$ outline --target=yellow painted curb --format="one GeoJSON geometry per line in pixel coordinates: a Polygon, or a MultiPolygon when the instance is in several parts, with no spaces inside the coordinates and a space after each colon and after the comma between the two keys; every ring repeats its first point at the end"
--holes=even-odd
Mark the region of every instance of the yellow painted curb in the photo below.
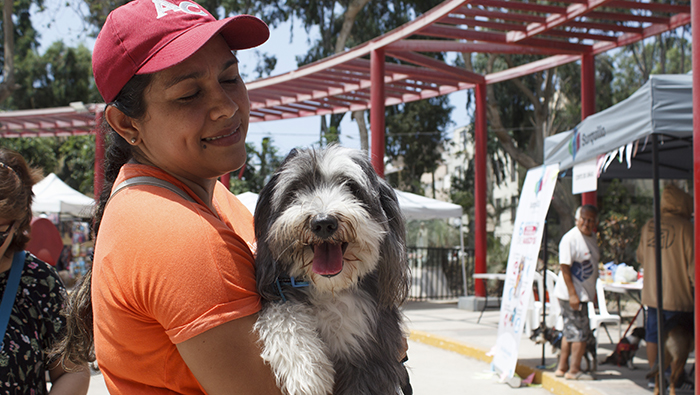
{"type": "MultiPolygon", "coordinates": [[[[542,384],[542,387],[556,395],[597,395],[602,393],[585,385],[583,381],[575,382],[556,377],[551,373],[542,371],[523,364],[517,363],[516,368],[516,372],[521,378],[525,378],[534,372],[535,376],[533,380],[533,384],[542,384]]],[[[418,342],[428,345],[455,352],[465,356],[486,362],[491,363],[493,357],[488,355],[486,350],[459,342],[451,339],[442,337],[425,332],[415,330],[411,330],[409,339],[418,342]]]]}

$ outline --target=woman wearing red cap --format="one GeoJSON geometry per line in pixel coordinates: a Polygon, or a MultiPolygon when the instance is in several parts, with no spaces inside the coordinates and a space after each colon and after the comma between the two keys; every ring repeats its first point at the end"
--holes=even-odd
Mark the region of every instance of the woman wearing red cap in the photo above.
{"type": "Polygon", "coordinates": [[[96,84],[106,103],[102,125],[109,143],[105,173],[105,183],[95,215],[96,246],[92,273],[75,294],[72,333],[63,345],[72,361],[97,360],[111,394],[280,394],[272,374],[261,358],[253,327],[261,301],[255,287],[253,226],[250,213],[216,178],[240,168],[246,160],[245,144],[250,108],[246,87],[241,79],[236,58],[231,51],[259,46],[270,36],[267,26],[255,17],[243,15],[218,21],[194,1],[136,0],[111,11],[94,45],[93,68],[96,84]]]}

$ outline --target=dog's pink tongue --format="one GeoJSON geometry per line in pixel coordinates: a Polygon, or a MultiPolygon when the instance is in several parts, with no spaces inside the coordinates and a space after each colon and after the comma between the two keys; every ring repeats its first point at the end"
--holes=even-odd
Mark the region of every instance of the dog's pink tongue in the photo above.
{"type": "Polygon", "coordinates": [[[314,247],[313,272],[317,274],[327,276],[331,276],[336,275],[342,271],[343,265],[343,259],[342,244],[323,243],[315,246],[314,247]]]}

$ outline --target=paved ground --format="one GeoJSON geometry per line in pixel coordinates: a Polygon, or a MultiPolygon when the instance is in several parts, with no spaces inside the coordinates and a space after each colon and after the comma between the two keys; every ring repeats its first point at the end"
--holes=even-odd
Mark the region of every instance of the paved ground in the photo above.
{"type": "MultiPolygon", "coordinates": [[[[612,353],[619,339],[618,328],[613,326],[609,330],[612,342],[604,332],[599,336],[598,357],[599,364],[594,381],[571,381],[553,377],[553,369],[536,369],[539,367],[553,365],[557,359],[549,347],[543,348],[527,338],[522,338],[518,352],[518,365],[526,370],[535,369],[538,373],[536,382],[542,383],[543,387],[554,394],[617,395],[650,395],[651,391],[647,387],[648,381],[645,377],[648,367],[645,347],[643,342],[634,359],[635,370],[631,370],[625,366],[603,365],[599,363],[612,353]],[[541,361],[544,352],[544,365],[541,361]]],[[[407,303],[404,310],[414,341],[421,341],[490,361],[490,357],[484,355],[495,344],[498,326],[499,310],[488,308],[478,324],[479,313],[457,308],[457,302],[438,303],[422,302],[407,303]]],[[[623,309],[623,333],[634,313],[623,309]]],[[[695,356],[692,352],[685,370],[695,363],[695,356]]],[[[677,390],[678,395],[691,395],[693,390],[677,390]]],[[[631,306],[632,311],[636,312],[636,306],[631,306]]]]}
{"type": "MultiPolygon", "coordinates": [[[[497,378],[491,371],[488,363],[437,347],[430,346],[419,342],[409,341],[410,359],[407,364],[415,395],[435,395],[498,394],[509,394],[516,390],[503,383],[499,383],[497,378]]],[[[92,377],[89,395],[104,395],[108,394],[102,375],[96,374],[92,377]]],[[[541,388],[517,388],[517,395],[547,395],[551,392],[541,388]]]]}
{"type": "Polygon", "coordinates": [[[105,384],[103,376],[99,373],[92,374],[88,395],[108,395],[109,393],[105,384]]]}
{"type": "Polygon", "coordinates": [[[407,363],[415,395],[437,395],[496,394],[529,395],[547,395],[551,393],[540,386],[525,388],[513,388],[506,384],[498,382],[497,376],[491,371],[488,363],[437,347],[411,341],[409,345],[410,349],[410,358],[407,363]]]}
{"type": "MultiPolygon", "coordinates": [[[[551,369],[536,369],[542,362],[543,348],[526,338],[522,339],[519,351],[519,366],[527,371],[534,370],[537,374],[535,382],[543,383],[539,386],[515,388],[500,382],[490,370],[489,357],[484,354],[495,344],[499,311],[494,309],[487,310],[478,324],[479,313],[457,308],[457,302],[442,303],[414,302],[406,305],[404,310],[411,333],[409,344],[409,360],[407,364],[416,395],[447,395],[478,394],[501,395],[505,394],[530,395],[545,395],[551,393],[559,395],[577,394],[594,395],[651,395],[651,391],[647,389],[645,349],[641,347],[634,360],[637,370],[607,365],[599,365],[595,382],[575,382],[554,377],[551,369]]],[[[603,334],[599,339],[598,358],[599,362],[611,354],[618,339],[618,329],[614,326],[610,331],[613,343],[603,334]]],[[[89,395],[104,395],[108,394],[101,375],[95,374],[92,379],[89,395]]],[[[557,360],[548,346],[544,349],[545,365],[552,365],[557,360]]],[[[694,392],[690,390],[679,390],[677,395],[689,395],[694,392]]],[[[694,362],[694,354],[690,355],[689,366],[694,362]]],[[[628,322],[623,325],[622,332],[626,327],[628,322]]]]}

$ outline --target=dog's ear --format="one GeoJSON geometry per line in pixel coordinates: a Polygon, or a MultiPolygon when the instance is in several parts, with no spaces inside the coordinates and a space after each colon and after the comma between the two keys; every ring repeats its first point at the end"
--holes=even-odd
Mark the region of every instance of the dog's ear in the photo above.
{"type": "Polygon", "coordinates": [[[295,147],[290,152],[260,192],[257,203],[254,216],[254,228],[257,245],[256,258],[256,279],[258,291],[264,300],[273,301],[280,300],[281,296],[278,291],[276,283],[277,278],[282,274],[282,270],[277,260],[273,255],[266,237],[280,207],[273,207],[273,200],[275,191],[280,180],[281,173],[300,152],[295,147]]]}
{"type": "Polygon", "coordinates": [[[294,149],[291,149],[284,161],[285,162],[293,158],[298,155],[299,152],[297,148],[292,148],[294,149]]]}
{"type": "Polygon", "coordinates": [[[386,304],[398,305],[402,304],[408,295],[410,274],[407,259],[405,234],[405,220],[401,210],[394,190],[385,180],[379,179],[381,193],[380,202],[388,220],[389,232],[385,237],[385,241],[382,245],[382,255],[385,263],[380,268],[380,280],[387,286],[387,290],[394,293],[391,295],[382,295],[386,304]]]}
{"type": "Polygon", "coordinates": [[[381,246],[378,272],[380,284],[380,304],[386,307],[400,306],[408,296],[410,275],[407,260],[405,236],[405,220],[398,203],[398,199],[392,187],[383,179],[378,176],[366,155],[362,155],[362,159],[356,159],[377,192],[380,205],[386,219],[386,227],[387,233],[381,246]]]}
{"type": "MultiPolygon", "coordinates": [[[[279,181],[280,173],[288,166],[290,161],[300,153],[295,147],[289,153],[271,177],[267,184],[264,186],[259,195],[254,215],[254,218],[263,217],[266,219],[266,224],[267,228],[262,229],[268,229],[270,224],[267,222],[271,220],[270,215],[272,196],[275,188],[279,181]]],[[[256,238],[259,237],[257,229],[257,225],[259,221],[256,221],[256,238]]]]}
{"type": "Polygon", "coordinates": [[[273,214],[272,199],[275,187],[278,181],[279,169],[263,188],[258,197],[254,217],[254,229],[257,246],[255,263],[256,279],[256,284],[258,292],[264,300],[275,301],[281,298],[276,287],[276,280],[279,275],[279,266],[269,246],[269,242],[266,237],[267,231],[270,227],[273,220],[273,214]]]}

